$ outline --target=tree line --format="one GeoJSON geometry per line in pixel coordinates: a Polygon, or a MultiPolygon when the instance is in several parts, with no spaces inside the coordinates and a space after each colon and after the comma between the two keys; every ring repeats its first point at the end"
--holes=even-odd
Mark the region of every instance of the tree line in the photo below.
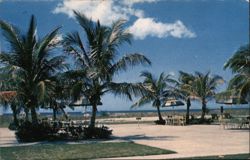
{"type": "MultiPolygon", "coordinates": [[[[9,45],[9,50],[0,52],[0,97],[1,103],[10,106],[13,112],[14,122],[18,126],[17,114],[20,108],[24,110],[26,114],[26,121],[30,121],[29,114],[31,115],[31,120],[34,124],[38,122],[38,118],[36,109],[41,108],[49,108],[53,109],[53,116],[56,120],[56,112],[60,110],[66,114],[64,110],[65,106],[69,106],[70,102],[75,101],[82,97],[86,99],[88,105],[92,106],[92,113],[89,127],[94,127],[96,118],[97,106],[102,104],[102,96],[108,93],[128,98],[130,101],[134,97],[141,97],[132,107],[136,107],[141,106],[147,103],[152,103],[152,106],[157,108],[159,118],[159,122],[164,121],[160,112],[160,108],[169,97],[184,100],[187,106],[187,117],[189,117],[189,110],[192,100],[197,100],[201,102],[202,106],[202,114],[201,118],[204,119],[207,102],[215,97],[217,87],[224,82],[223,78],[217,75],[213,75],[209,72],[205,73],[196,72],[193,74],[180,71],[178,79],[162,73],[158,77],[147,71],[143,71],[140,76],[143,78],[143,82],[134,83],[126,82],[115,82],[113,77],[120,72],[128,70],[130,67],[140,65],[151,65],[151,61],[147,57],[140,53],[133,53],[124,55],[120,57],[119,47],[126,43],[131,44],[132,34],[127,31],[124,26],[127,21],[119,20],[113,23],[111,27],[101,25],[99,21],[93,21],[80,12],[74,11],[76,21],[80,26],[82,30],[80,33],[76,31],[68,33],[63,36],[62,40],[58,39],[58,33],[60,27],[54,29],[43,37],[38,37],[37,30],[36,20],[34,16],[31,17],[27,32],[23,33],[15,26],[0,19],[0,28],[6,41],[9,45]],[[74,67],[71,67],[67,60],[69,56],[73,57],[73,61],[74,67]]],[[[243,99],[250,101],[250,61],[249,44],[240,48],[226,63],[224,69],[230,68],[234,74],[233,78],[230,82],[227,91],[219,96],[226,96],[236,92],[243,99]]]]}

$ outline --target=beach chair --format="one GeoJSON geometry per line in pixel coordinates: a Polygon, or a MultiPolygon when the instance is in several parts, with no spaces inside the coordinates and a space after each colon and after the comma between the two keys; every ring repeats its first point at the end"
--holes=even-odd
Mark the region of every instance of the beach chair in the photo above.
{"type": "Polygon", "coordinates": [[[213,120],[218,120],[218,115],[216,114],[211,114],[212,121],[213,120]]]}
{"type": "Polygon", "coordinates": [[[166,125],[173,125],[173,116],[167,116],[166,120],[165,118],[166,122],[166,125]]]}
{"type": "Polygon", "coordinates": [[[184,116],[183,115],[180,119],[180,123],[179,121],[180,125],[184,126],[185,124],[186,126],[186,117],[184,116]]]}

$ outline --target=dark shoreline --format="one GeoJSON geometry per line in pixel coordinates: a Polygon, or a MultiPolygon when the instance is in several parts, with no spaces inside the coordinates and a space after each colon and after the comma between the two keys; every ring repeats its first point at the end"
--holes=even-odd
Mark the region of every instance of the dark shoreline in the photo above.
{"type": "MultiPolygon", "coordinates": [[[[153,110],[154,109],[150,110],[131,110],[105,111],[99,111],[97,114],[97,116],[101,116],[105,114],[111,115],[118,114],[142,114],[157,113],[157,110],[153,110]]],[[[239,108],[235,107],[229,108],[231,107],[225,107],[224,110],[224,112],[235,113],[239,112],[244,115],[250,114],[250,108],[248,107],[243,107],[239,108]]],[[[172,113],[181,114],[186,113],[186,109],[179,109],[175,108],[173,109],[162,109],[161,112],[166,114],[170,113],[171,115],[172,113]]],[[[216,113],[220,113],[220,109],[216,109],[217,108],[213,109],[209,109],[209,113],[207,114],[216,113]]],[[[71,116],[77,115],[81,115],[84,113],[82,112],[66,112],[71,116]]],[[[194,113],[193,114],[201,112],[201,109],[190,109],[190,113],[194,113]]],[[[44,116],[48,115],[52,115],[52,112],[41,112],[40,115],[44,116]]],[[[5,114],[1,115],[0,116],[11,115],[13,114],[11,113],[3,113],[5,114]]],[[[61,113],[57,114],[60,115],[61,115],[61,113]]],[[[91,113],[89,112],[88,112],[89,114],[91,113]]]]}

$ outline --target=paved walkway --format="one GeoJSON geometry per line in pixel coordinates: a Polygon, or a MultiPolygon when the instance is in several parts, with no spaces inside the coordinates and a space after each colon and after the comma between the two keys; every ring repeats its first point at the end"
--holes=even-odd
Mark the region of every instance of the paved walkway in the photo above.
{"type": "Polygon", "coordinates": [[[194,157],[198,156],[219,155],[231,154],[246,153],[250,153],[249,138],[250,134],[249,130],[225,130],[218,125],[202,125],[180,126],[161,126],[145,124],[141,124],[139,127],[135,124],[131,124],[129,125],[109,125],[114,130],[113,134],[118,137],[135,142],[136,143],[150,146],[165,149],[172,150],[177,152],[176,154],[160,155],[145,156],[133,157],[122,157],[119,159],[162,159],[184,157],[194,157]]]}
{"type": "MultiPolygon", "coordinates": [[[[132,141],[136,143],[150,146],[165,149],[172,150],[177,152],[176,154],[160,155],[145,156],[133,157],[121,157],[118,159],[163,159],[185,157],[194,157],[198,156],[219,155],[232,154],[245,153],[249,153],[249,138],[250,134],[249,130],[225,130],[218,125],[202,125],[180,126],[165,126],[149,124],[140,124],[139,126],[136,124],[121,124],[117,125],[109,125],[109,127],[113,129],[113,134],[115,139],[106,142],[111,142],[132,141]]],[[[27,145],[40,144],[38,143],[32,143],[18,144],[15,138],[14,132],[9,130],[6,128],[0,128],[0,147],[27,145]]],[[[93,141],[82,141],[78,142],[66,142],[70,144],[83,143],[92,143],[93,141]]]]}
{"type": "Polygon", "coordinates": [[[18,142],[15,137],[15,132],[10,130],[7,128],[0,128],[0,147],[8,146],[12,146],[13,145],[18,144],[18,142]]]}

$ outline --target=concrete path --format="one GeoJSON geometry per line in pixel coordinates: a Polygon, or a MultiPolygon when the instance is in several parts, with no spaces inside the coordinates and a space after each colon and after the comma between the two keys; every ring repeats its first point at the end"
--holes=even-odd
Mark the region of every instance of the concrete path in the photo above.
{"type": "Polygon", "coordinates": [[[241,153],[249,153],[250,151],[249,144],[249,138],[250,134],[249,130],[225,130],[219,125],[202,125],[180,126],[161,126],[146,124],[137,125],[135,124],[131,124],[129,125],[110,125],[114,132],[113,131],[114,136],[120,137],[120,138],[132,141],[136,143],[150,146],[165,149],[172,150],[177,152],[176,154],[160,155],[145,156],[133,157],[122,157],[119,159],[165,159],[169,158],[190,157],[216,155],[236,154],[241,153]]]}
{"type": "Polygon", "coordinates": [[[0,128],[0,147],[7,146],[11,146],[17,144],[18,144],[18,142],[15,137],[15,132],[10,130],[7,128],[0,128]]]}

